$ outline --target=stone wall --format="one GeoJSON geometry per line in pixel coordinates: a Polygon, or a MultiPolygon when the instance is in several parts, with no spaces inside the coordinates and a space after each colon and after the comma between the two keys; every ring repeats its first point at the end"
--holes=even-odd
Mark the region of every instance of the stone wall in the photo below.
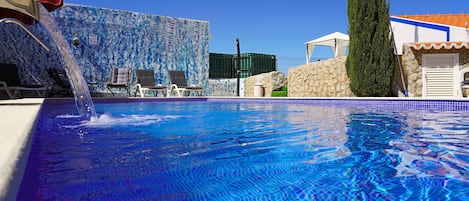
{"type": "Polygon", "coordinates": [[[338,57],[340,58],[331,59],[307,64],[289,69],[288,74],[288,96],[291,97],[350,97],[354,96],[349,87],[349,80],[346,72],[345,65],[346,57],[338,57]]]}
{"type": "Polygon", "coordinates": [[[272,71],[274,72],[265,73],[245,78],[245,96],[248,97],[253,97],[254,95],[254,85],[257,83],[261,83],[263,88],[264,93],[263,97],[271,97],[271,95],[272,91],[276,89],[286,85],[287,79],[283,73],[276,71],[272,71]]]}
{"type": "MultiPolygon", "coordinates": [[[[402,62],[402,66],[404,70],[404,74],[405,80],[407,84],[407,89],[410,97],[421,97],[422,95],[422,85],[423,87],[422,78],[422,70],[418,59],[408,44],[404,44],[403,49],[402,62]]],[[[420,64],[421,62],[421,55],[420,57],[420,64]]]]}

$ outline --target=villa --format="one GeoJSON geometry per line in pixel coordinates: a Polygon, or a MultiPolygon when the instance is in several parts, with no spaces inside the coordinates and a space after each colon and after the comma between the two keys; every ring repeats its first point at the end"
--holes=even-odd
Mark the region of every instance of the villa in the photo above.
{"type": "MultiPolygon", "coordinates": [[[[236,96],[236,79],[210,79],[209,50],[209,22],[205,21],[153,15],[125,11],[66,4],[60,9],[51,13],[67,40],[73,45],[71,54],[75,57],[92,92],[99,93],[107,93],[106,84],[110,79],[112,67],[129,67],[133,73],[137,69],[154,69],[156,83],[164,85],[169,85],[168,70],[184,70],[189,83],[202,86],[206,96],[236,96]]],[[[391,24],[401,65],[396,67],[395,83],[396,95],[415,97],[467,97],[464,88],[469,87],[464,81],[469,77],[469,60],[468,45],[469,39],[468,14],[439,14],[437,15],[391,16],[391,24]]],[[[290,68],[287,79],[280,73],[267,73],[241,79],[241,96],[253,96],[254,84],[263,84],[264,96],[270,96],[270,92],[284,83],[288,83],[288,97],[353,97],[345,70],[345,49],[347,40],[340,38],[341,43],[335,51],[336,58],[322,61],[314,62],[290,68]]],[[[23,73],[23,81],[27,83],[40,81],[49,86],[53,82],[46,72],[47,68],[58,68],[62,66],[55,47],[49,52],[44,50],[21,30],[13,25],[2,25],[0,39],[6,43],[0,43],[0,53],[5,56],[0,57],[0,63],[16,63],[23,73]],[[25,40],[13,42],[15,38],[25,38],[25,40]],[[23,55],[24,59],[20,59],[17,55],[23,55]]],[[[50,46],[54,46],[47,33],[41,26],[32,26],[33,31],[50,46]]],[[[130,90],[134,92],[137,80],[132,73],[129,83],[130,90]]]]}
{"type": "MultiPolygon", "coordinates": [[[[396,66],[395,82],[395,94],[403,97],[407,91],[409,97],[457,98],[468,96],[464,89],[469,87],[468,83],[469,73],[469,14],[434,14],[436,15],[391,16],[391,25],[395,40],[397,53],[399,57],[400,66],[396,66]]],[[[338,54],[338,48],[335,53],[338,57],[327,60],[308,63],[311,52],[307,52],[307,64],[295,67],[289,69],[288,82],[289,96],[296,97],[349,97],[354,96],[349,87],[349,82],[345,70],[345,59],[344,53],[338,54]]],[[[346,42],[341,42],[336,48],[341,47],[343,53],[346,42]]]]}
{"type": "Polygon", "coordinates": [[[404,82],[409,92],[409,96],[422,97],[460,97],[467,96],[460,88],[465,87],[464,80],[469,79],[469,14],[436,14],[434,15],[423,15],[391,16],[391,22],[398,53],[401,57],[404,77],[404,82]]]}

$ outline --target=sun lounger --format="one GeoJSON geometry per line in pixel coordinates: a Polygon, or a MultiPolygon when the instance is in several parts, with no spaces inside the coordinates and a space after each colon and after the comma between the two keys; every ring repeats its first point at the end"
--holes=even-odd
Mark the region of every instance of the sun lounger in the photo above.
{"type": "Polygon", "coordinates": [[[199,86],[192,85],[188,86],[184,72],[185,71],[169,71],[169,72],[171,83],[169,94],[170,96],[174,91],[179,95],[177,96],[182,97],[185,93],[187,91],[189,96],[192,92],[196,92],[196,94],[202,96],[203,92],[203,88],[199,86]]]}
{"type": "Polygon", "coordinates": [[[61,68],[48,68],[47,71],[49,75],[54,81],[55,83],[53,87],[52,85],[51,91],[48,96],[53,96],[59,94],[62,96],[72,96],[72,90],[70,82],[66,73],[65,69],[61,68]]]}
{"type": "Polygon", "coordinates": [[[0,89],[2,89],[6,91],[6,93],[10,99],[19,98],[21,98],[21,91],[31,91],[36,92],[37,96],[40,97],[44,97],[47,89],[44,85],[34,84],[26,85],[21,83],[18,70],[16,64],[0,64],[0,89]]]}
{"type": "Polygon", "coordinates": [[[141,97],[145,97],[146,92],[153,92],[156,97],[160,91],[164,97],[165,96],[167,95],[167,86],[164,86],[160,84],[156,85],[155,86],[154,71],[152,70],[147,70],[137,69],[136,72],[137,83],[135,92],[134,96],[137,96],[137,93],[139,93],[141,97]]]}
{"type": "Polygon", "coordinates": [[[113,67],[112,69],[111,80],[107,85],[108,92],[109,90],[114,97],[114,94],[113,89],[124,89],[126,90],[128,95],[130,96],[129,79],[130,81],[130,68],[126,67],[127,68],[121,68],[113,67]]]}

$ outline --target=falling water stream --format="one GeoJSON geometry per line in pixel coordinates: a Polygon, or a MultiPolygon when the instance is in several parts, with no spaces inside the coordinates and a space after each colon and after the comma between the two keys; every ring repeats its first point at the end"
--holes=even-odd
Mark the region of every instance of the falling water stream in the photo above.
{"type": "Polygon", "coordinates": [[[61,57],[60,57],[71,84],[74,97],[75,101],[79,114],[83,117],[93,121],[97,119],[97,115],[94,106],[89,90],[89,89],[80,69],[77,64],[75,57],[73,55],[69,44],[57,26],[54,19],[48,11],[39,3],[40,11],[40,22],[45,28],[49,33],[53,40],[56,44],[61,57]]]}

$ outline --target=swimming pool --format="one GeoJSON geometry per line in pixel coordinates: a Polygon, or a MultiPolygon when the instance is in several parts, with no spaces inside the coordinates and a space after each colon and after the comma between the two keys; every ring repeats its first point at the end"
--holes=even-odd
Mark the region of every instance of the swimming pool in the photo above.
{"type": "Polygon", "coordinates": [[[468,102],[434,101],[373,101],[327,100],[221,99],[136,99],[125,102],[113,101],[102,101],[95,103],[96,110],[101,116],[98,122],[81,121],[77,116],[72,102],[46,100],[35,128],[31,151],[23,180],[18,195],[18,200],[469,200],[469,164],[469,106],[468,102]]]}

